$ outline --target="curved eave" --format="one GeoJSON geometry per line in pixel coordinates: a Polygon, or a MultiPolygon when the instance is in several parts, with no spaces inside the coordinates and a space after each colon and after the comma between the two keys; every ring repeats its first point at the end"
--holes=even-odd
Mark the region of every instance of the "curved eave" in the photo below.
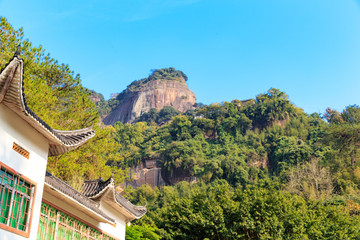
{"type": "Polygon", "coordinates": [[[130,218],[131,220],[138,219],[142,217],[146,214],[147,211],[146,206],[136,206],[134,205],[129,201],[123,197],[118,193],[115,190],[115,201],[117,204],[117,205],[122,207],[130,214],[131,218],[130,218]]]}
{"type": "Polygon", "coordinates": [[[96,221],[112,224],[114,224],[114,221],[112,221],[107,218],[106,218],[99,214],[84,206],[75,200],[57,189],[54,188],[50,185],[46,183],[45,183],[44,187],[44,191],[47,192],[52,195],[61,200],[68,203],[70,205],[74,206],[74,207],[92,218],[98,220],[96,221]]]}
{"type": "Polygon", "coordinates": [[[41,119],[27,106],[23,88],[23,60],[20,58],[15,56],[5,67],[0,73],[0,104],[4,104],[6,106],[18,115],[30,125],[48,139],[50,144],[49,151],[49,156],[58,155],[69,151],[78,147],[94,136],[95,132],[90,128],[71,131],[64,131],[52,129],[50,126],[41,119]]]}
{"type": "MultiPolygon", "coordinates": [[[[109,180],[105,181],[106,185],[105,183],[102,188],[97,191],[93,194],[92,195],[88,194],[85,196],[87,196],[91,199],[97,201],[104,201],[126,217],[129,221],[143,217],[146,214],[147,210],[145,206],[136,206],[116,192],[115,187],[114,181],[111,177],[109,180]]],[[[97,181],[99,180],[94,180],[97,181]]]]}
{"type": "Polygon", "coordinates": [[[51,174],[47,172],[45,178],[44,191],[57,198],[65,202],[79,210],[89,216],[101,222],[109,223],[110,224],[114,224],[115,220],[110,217],[100,210],[98,204],[80,193],[62,181],[51,174]]]}
{"type": "Polygon", "coordinates": [[[103,195],[105,191],[113,186],[114,186],[114,182],[113,178],[110,178],[106,181],[101,180],[103,179],[93,180],[89,180],[84,182],[83,187],[83,194],[88,197],[95,200],[99,198],[103,195]]]}

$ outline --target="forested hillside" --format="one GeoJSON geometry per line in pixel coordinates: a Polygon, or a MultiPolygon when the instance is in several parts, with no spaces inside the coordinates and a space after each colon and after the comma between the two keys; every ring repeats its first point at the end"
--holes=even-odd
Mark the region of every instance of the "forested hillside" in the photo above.
{"type": "Polygon", "coordinates": [[[292,104],[284,93],[276,89],[270,89],[267,93],[258,95],[254,101],[243,104],[236,100],[230,103],[215,104],[198,109],[193,116],[180,115],[173,118],[172,122],[157,129],[150,135],[143,123],[126,126],[119,124],[114,127],[130,134],[121,134],[121,139],[131,138],[135,129],[138,134],[132,143],[123,144],[126,159],[133,164],[145,157],[159,155],[164,175],[167,180],[177,174],[187,174],[196,178],[196,183],[179,183],[173,187],[166,187],[158,191],[145,186],[129,194],[132,201],[148,205],[151,210],[138,224],[145,226],[152,225],[166,239],[199,239],[203,236],[213,239],[234,239],[238,238],[253,239],[291,238],[328,239],[350,239],[358,237],[360,225],[357,221],[360,208],[359,201],[359,177],[358,148],[360,120],[360,108],[356,105],[347,107],[341,114],[328,108],[322,119],[318,114],[308,115],[292,104]],[[135,151],[131,152],[134,145],[139,146],[135,151]]]}
{"type": "Polygon", "coordinates": [[[69,67],[54,60],[40,47],[33,47],[30,41],[23,38],[22,30],[15,30],[1,17],[0,33],[1,41],[0,46],[1,54],[0,63],[3,67],[11,57],[19,43],[22,48],[22,56],[25,62],[25,94],[31,109],[53,127],[61,129],[72,129],[94,125],[97,135],[83,147],[67,154],[49,159],[48,170],[76,187],[85,179],[114,176],[119,186],[127,176],[127,169],[145,159],[157,159],[162,169],[162,175],[169,185],[159,189],[145,185],[137,189],[124,189],[123,193],[135,204],[147,204],[148,215],[129,226],[126,239],[360,239],[360,163],[359,159],[360,131],[360,106],[350,105],[340,113],[329,108],[324,114],[307,114],[291,102],[285,92],[272,88],[248,101],[235,101],[201,106],[185,114],[181,114],[169,108],[142,116],[132,125],[119,123],[106,127],[101,124],[94,104],[89,98],[90,92],[81,85],[80,78],[71,71],[69,67]],[[175,183],[172,179],[177,176],[189,176],[193,181],[175,183]]]}

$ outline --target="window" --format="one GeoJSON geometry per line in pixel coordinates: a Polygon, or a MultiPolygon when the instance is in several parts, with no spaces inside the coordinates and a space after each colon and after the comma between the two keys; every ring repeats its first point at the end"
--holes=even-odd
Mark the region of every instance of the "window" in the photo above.
{"type": "Polygon", "coordinates": [[[13,170],[11,170],[3,165],[1,165],[0,170],[0,182],[1,180],[0,189],[0,227],[19,234],[25,236],[29,233],[29,228],[32,209],[32,204],[34,196],[35,190],[35,185],[18,174],[13,170]]]}
{"type": "Polygon", "coordinates": [[[47,204],[43,202],[42,204],[41,211],[40,222],[37,236],[37,240],[55,240],[59,239],[63,240],[115,240],[115,239],[101,232],[94,228],[89,226],[86,224],[47,204]]]}

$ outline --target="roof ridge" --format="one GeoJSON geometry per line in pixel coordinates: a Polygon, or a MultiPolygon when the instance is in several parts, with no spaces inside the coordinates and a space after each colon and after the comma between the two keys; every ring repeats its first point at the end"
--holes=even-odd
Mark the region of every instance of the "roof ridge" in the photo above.
{"type": "Polygon", "coordinates": [[[46,171],[45,178],[45,183],[51,186],[66,195],[72,198],[81,204],[94,212],[111,221],[114,222],[114,219],[113,219],[106,214],[99,208],[100,204],[94,201],[75,189],[57,177],[50,173],[50,172],[46,171]]]}
{"type": "Polygon", "coordinates": [[[80,129],[72,130],[62,130],[52,129],[55,131],[60,134],[64,135],[73,134],[80,134],[84,132],[86,132],[90,130],[92,130],[93,126],[92,124],[92,126],[80,129]]]}

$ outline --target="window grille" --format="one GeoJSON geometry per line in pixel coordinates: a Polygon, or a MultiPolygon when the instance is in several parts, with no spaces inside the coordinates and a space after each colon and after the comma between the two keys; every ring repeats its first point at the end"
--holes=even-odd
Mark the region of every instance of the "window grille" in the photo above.
{"type": "Polygon", "coordinates": [[[30,217],[32,210],[32,203],[34,195],[35,189],[35,185],[27,181],[18,174],[13,171],[1,166],[0,171],[0,179],[1,183],[0,188],[0,227],[5,228],[10,227],[11,229],[18,230],[22,232],[28,232],[29,229],[30,217]]]}
{"type": "Polygon", "coordinates": [[[68,215],[62,212],[43,202],[42,204],[41,211],[40,222],[37,236],[37,240],[115,240],[114,238],[110,237],[103,233],[68,215]]]}

